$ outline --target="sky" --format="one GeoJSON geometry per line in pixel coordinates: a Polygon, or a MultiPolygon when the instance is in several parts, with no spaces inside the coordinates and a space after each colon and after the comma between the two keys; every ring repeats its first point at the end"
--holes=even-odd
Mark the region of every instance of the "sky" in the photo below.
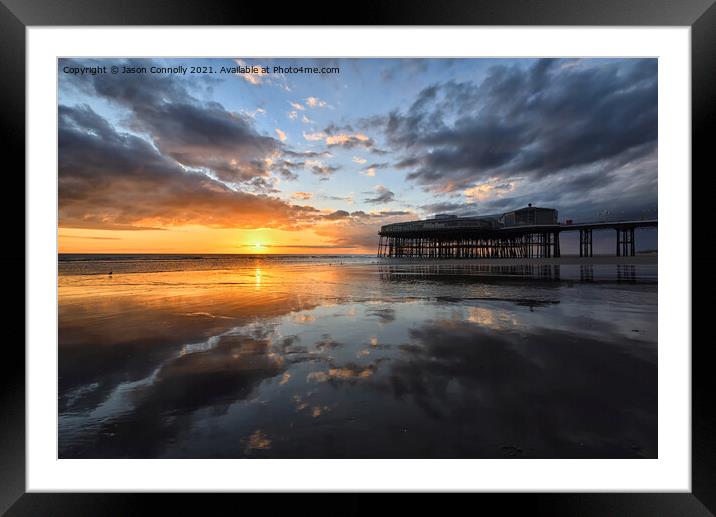
{"type": "Polygon", "coordinates": [[[589,221],[657,217],[657,59],[259,59],[237,58],[197,59],[141,59],[59,59],[58,113],[59,252],[70,253],[374,253],[381,224],[426,218],[442,212],[459,215],[498,214],[530,204],[559,209],[559,220],[589,221]],[[89,66],[107,68],[90,74],[89,66]]]}

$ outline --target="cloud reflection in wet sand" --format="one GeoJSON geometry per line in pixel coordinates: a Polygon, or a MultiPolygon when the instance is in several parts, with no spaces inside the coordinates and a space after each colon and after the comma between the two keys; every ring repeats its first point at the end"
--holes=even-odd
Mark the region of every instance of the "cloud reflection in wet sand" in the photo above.
{"type": "MultiPolygon", "coordinates": [[[[603,286],[560,282],[497,283],[477,278],[420,279],[416,282],[388,283],[369,268],[313,268],[311,279],[262,267],[262,283],[226,281],[241,277],[240,272],[138,275],[130,280],[138,286],[124,295],[110,297],[101,284],[60,286],[60,457],[655,457],[657,453],[656,413],[656,284],[603,286]]],[[[247,269],[245,276],[251,280],[256,269],[247,269]]]]}

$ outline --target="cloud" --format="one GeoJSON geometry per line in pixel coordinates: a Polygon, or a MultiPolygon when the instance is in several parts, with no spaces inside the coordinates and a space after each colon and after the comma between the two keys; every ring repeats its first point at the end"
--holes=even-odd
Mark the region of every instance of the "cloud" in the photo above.
{"type": "Polygon", "coordinates": [[[313,194],[309,192],[294,192],[292,196],[293,198],[297,199],[306,200],[310,200],[313,196],[313,194]]]}
{"type": "Polygon", "coordinates": [[[306,105],[312,108],[322,108],[328,106],[327,102],[316,97],[309,97],[305,99],[306,105]]]}
{"type": "Polygon", "coordinates": [[[375,188],[376,195],[372,197],[366,198],[365,197],[364,202],[372,204],[386,204],[391,202],[395,200],[395,194],[390,190],[386,187],[382,185],[377,185],[375,188]]]}
{"type": "Polygon", "coordinates": [[[299,162],[283,158],[271,163],[269,166],[270,170],[280,175],[285,179],[292,180],[297,179],[298,175],[296,171],[303,170],[307,170],[318,176],[323,180],[327,180],[331,175],[340,169],[340,166],[327,165],[317,158],[329,157],[332,155],[327,152],[312,152],[314,151],[299,152],[285,149],[283,152],[284,157],[300,158],[299,162]]]}
{"type": "Polygon", "coordinates": [[[375,144],[374,140],[364,134],[360,133],[350,134],[343,133],[340,134],[325,136],[325,141],[328,146],[338,146],[349,149],[359,146],[370,148],[375,144]]]}
{"type": "Polygon", "coordinates": [[[234,190],[204,174],[187,170],[172,158],[161,153],[152,143],[136,135],[118,132],[104,119],[87,106],[70,107],[60,104],[58,130],[59,151],[58,156],[59,223],[60,227],[115,229],[143,229],[198,224],[210,227],[231,228],[272,227],[290,229],[313,223],[319,219],[321,213],[315,208],[292,205],[273,197],[234,190]]]}
{"type": "MultiPolygon", "coordinates": [[[[280,142],[276,139],[258,133],[250,116],[229,111],[217,102],[200,101],[190,94],[190,84],[178,77],[153,74],[117,75],[106,74],[68,80],[81,82],[80,87],[127,110],[129,127],[136,132],[146,135],[161,153],[173,159],[185,167],[206,169],[223,181],[233,183],[253,182],[256,177],[269,177],[266,159],[278,155],[281,150],[280,142]]],[[[149,66],[146,60],[125,60],[127,66],[149,66]]]]}
{"type": "Polygon", "coordinates": [[[293,171],[289,168],[285,167],[279,167],[272,170],[279,175],[283,179],[289,181],[293,181],[298,180],[299,177],[298,174],[293,171]]]}
{"type": "Polygon", "coordinates": [[[290,149],[283,149],[283,155],[288,156],[302,158],[313,158],[330,157],[333,155],[328,151],[294,151],[290,149]]]}
{"type": "Polygon", "coordinates": [[[323,193],[319,193],[317,197],[324,200],[335,201],[342,201],[348,204],[353,204],[353,198],[351,195],[345,196],[341,196],[331,195],[323,193]]]}
{"type": "Polygon", "coordinates": [[[377,169],[385,169],[391,164],[387,163],[370,163],[372,164],[365,166],[360,173],[370,177],[374,177],[377,169]]]}
{"type": "Polygon", "coordinates": [[[360,157],[354,156],[352,158],[353,163],[361,164],[361,165],[366,163],[368,161],[365,159],[360,157]]]}
{"type": "Polygon", "coordinates": [[[253,111],[242,111],[242,113],[243,113],[251,117],[251,118],[255,118],[258,114],[265,114],[266,110],[262,108],[257,108],[253,111]]]}
{"type": "Polygon", "coordinates": [[[267,74],[263,72],[262,68],[254,66],[249,65],[241,59],[236,59],[235,61],[239,66],[250,69],[250,71],[238,73],[236,75],[240,77],[249,83],[253,85],[257,85],[262,84],[263,80],[266,78],[267,74]]]}
{"type": "Polygon", "coordinates": [[[337,166],[333,166],[325,165],[319,161],[313,160],[309,160],[305,163],[310,169],[313,174],[322,177],[322,179],[326,179],[341,168],[337,166]]]}
{"type": "MultiPolygon", "coordinates": [[[[328,147],[341,147],[347,149],[352,149],[356,147],[365,147],[363,148],[374,150],[375,142],[372,138],[361,132],[354,132],[350,126],[338,127],[332,124],[322,131],[311,133],[303,133],[304,139],[311,141],[324,141],[328,147]]],[[[383,152],[379,150],[376,152],[383,152]]]]}
{"type": "Polygon", "coordinates": [[[342,210],[338,210],[324,216],[325,219],[333,220],[340,219],[344,219],[350,216],[349,212],[342,210]]]}
{"type": "Polygon", "coordinates": [[[402,59],[386,61],[387,66],[381,70],[380,75],[383,80],[387,82],[398,80],[403,80],[424,74],[428,68],[428,60],[424,59],[411,59],[406,58],[402,59]]]}
{"type": "Polygon", "coordinates": [[[437,214],[451,214],[461,216],[469,216],[484,215],[477,212],[475,204],[460,202],[459,203],[447,201],[448,202],[439,202],[427,204],[420,207],[421,211],[427,216],[431,216],[437,214]]]}
{"type": "Polygon", "coordinates": [[[305,110],[305,106],[302,105],[302,104],[295,102],[290,102],[290,105],[296,110],[302,111],[305,110]]]}
{"type": "Polygon", "coordinates": [[[280,141],[283,142],[287,139],[285,132],[278,128],[275,128],[275,130],[278,136],[280,141]]]}
{"type": "Polygon", "coordinates": [[[463,194],[468,198],[475,201],[483,201],[502,196],[514,190],[517,182],[513,180],[502,180],[498,178],[477,184],[464,190],[463,194]]]}
{"type": "Polygon", "coordinates": [[[381,225],[411,220],[417,216],[413,213],[406,211],[383,211],[367,213],[363,211],[352,211],[349,217],[337,217],[328,224],[315,227],[315,233],[328,239],[332,245],[337,247],[356,246],[364,249],[373,250],[376,245],[376,237],[381,225]]]}
{"type": "Polygon", "coordinates": [[[323,132],[308,133],[304,132],[303,135],[304,139],[308,141],[321,141],[325,139],[327,135],[323,132]]]}
{"type": "MultiPolygon", "coordinates": [[[[615,170],[648,156],[655,152],[657,139],[657,63],[655,59],[593,60],[584,61],[544,59],[525,67],[497,65],[490,67],[481,83],[451,81],[437,83],[423,89],[406,111],[394,110],[385,116],[363,121],[362,126],[382,129],[392,149],[405,155],[395,166],[407,172],[407,178],[432,191],[441,192],[465,191],[468,196],[477,196],[486,182],[507,180],[515,176],[524,176],[526,185],[552,178],[590,177],[592,189],[606,187],[610,178],[606,175],[590,175],[590,171],[600,169],[615,170]]],[[[492,185],[490,191],[505,193],[492,185]]],[[[650,174],[656,178],[656,167],[650,174]]]]}
{"type": "Polygon", "coordinates": [[[377,215],[377,216],[382,217],[388,217],[399,216],[412,215],[412,212],[406,211],[380,211],[377,215]]]}
{"type": "MultiPolygon", "coordinates": [[[[303,245],[281,244],[276,245],[266,244],[261,245],[263,248],[284,249],[346,249],[359,248],[359,246],[346,244],[338,245],[328,244],[330,245],[320,244],[307,244],[303,245]]],[[[255,244],[243,244],[238,247],[255,249],[255,244]]]]}

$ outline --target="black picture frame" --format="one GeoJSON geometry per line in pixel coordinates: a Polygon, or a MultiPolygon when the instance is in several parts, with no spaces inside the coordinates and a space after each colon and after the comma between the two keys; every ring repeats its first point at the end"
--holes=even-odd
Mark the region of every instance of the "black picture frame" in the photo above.
{"type": "MultiPolygon", "coordinates": [[[[125,0],[119,3],[106,0],[0,0],[0,104],[3,153],[9,171],[25,171],[25,30],[28,26],[147,25],[464,25],[691,26],[692,62],[692,171],[704,171],[714,168],[710,137],[716,124],[716,9],[715,0],[592,0],[495,0],[483,1],[443,0],[439,2],[363,1],[354,14],[339,21],[335,4],[312,1],[310,10],[299,4],[251,4],[206,0],[125,0]]],[[[705,339],[692,342],[692,493],[480,494],[483,500],[498,504],[501,512],[520,509],[541,515],[713,515],[716,511],[716,428],[713,395],[715,382],[708,359],[711,340],[705,339]]],[[[4,343],[0,396],[0,511],[8,515],[133,514],[146,505],[145,496],[136,494],[51,494],[25,493],[25,354],[17,339],[4,343]]],[[[14,221],[6,242],[18,242],[3,252],[2,265],[19,288],[26,272],[25,227],[14,221]]],[[[21,173],[3,175],[6,197],[24,201],[25,183],[21,173]]],[[[25,314],[25,284],[20,298],[12,298],[5,316],[9,326],[18,327],[25,314]]],[[[348,514],[372,510],[371,496],[352,494],[343,506],[348,514]]],[[[708,269],[712,262],[699,240],[694,242],[692,267],[708,269]]],[[[706,221],[707,202],[692,201],[692,214],[683,214],[695,222],[706,221]]],[[[692,321],[703,326],[709,306],[692,303],[692,321]]],[[[699,290],[707,291],[712,283],[699,281],[699,290]]],[[[185,497],[179,497],[184,510],[188,511],[185,497]]],[[[284,505],[278,497],[274,503],[284,505]]]]}

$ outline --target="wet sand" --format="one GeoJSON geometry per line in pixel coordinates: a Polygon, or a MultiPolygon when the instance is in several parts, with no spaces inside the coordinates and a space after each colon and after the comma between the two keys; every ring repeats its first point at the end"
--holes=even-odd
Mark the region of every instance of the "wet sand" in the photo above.
{"type": "Polygon", "coordinates": [[[395,261],[341,257],[284,261],[263,257],[215,261],[199,258],[183,267],[156,261],[142,273],[142,259],[103,275],[107,261],[83,265],[82,274],[59,272],[59,450],[61,458],[504,458],[653,458],[657,456],[657,290],[655,257],[609,257],[548,259],[546,263],[463,261],[395,261]]]}

